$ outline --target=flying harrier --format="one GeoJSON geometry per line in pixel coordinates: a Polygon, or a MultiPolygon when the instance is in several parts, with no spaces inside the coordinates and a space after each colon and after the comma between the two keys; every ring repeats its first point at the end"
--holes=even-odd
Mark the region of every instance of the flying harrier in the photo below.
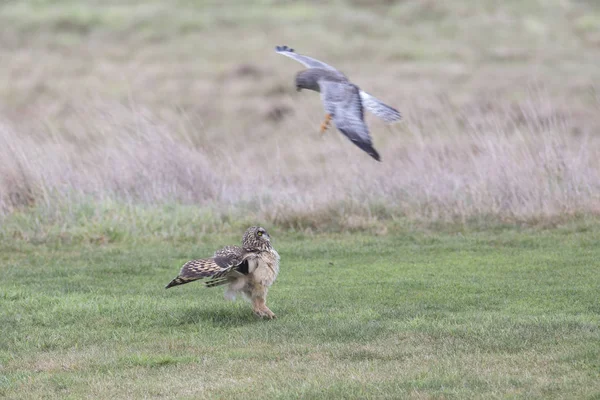
{"type": "Polygon", "coordinates": [[[296,90],[307,89],[320,92],[326,113],[325,120],[321,125],[320,133],[324,133],[329,126],[331,120],[333,120],[337,128],[356,145],[378,161],[382,160],[373,146],[369,132],[365,122],[363,113],[365,108],[386,122],[391,123],[401,119],[401,114],[396,110],[352,84],[346,76],[332,66],[312,58],[294,52],[294,50],[286,46],[276,46],[276,52],[291,58],[301,63],[308,68],[296,74],[296,90]]]}
{"type": "Polygon", "coordinates": [[[252,302],[254,314],[262,318],[274,319],[275,315],[266,305],[266,300],[268,289],[274,282],[279,272],[279,254],[272,248],[270,236],[264,228],[255,226],[247,229],[242,240],[242,247],[236,246],[227,246],[215,252],[212,258],[198,259],[190,261],[184,264],[178,276],[164,288],[168,288],[205,278],[210,278],[205,283],[206,288],[227,284],[228,288],[224,296],[229,299],[235,299],[237,294],[241,294],[252,302]]]}

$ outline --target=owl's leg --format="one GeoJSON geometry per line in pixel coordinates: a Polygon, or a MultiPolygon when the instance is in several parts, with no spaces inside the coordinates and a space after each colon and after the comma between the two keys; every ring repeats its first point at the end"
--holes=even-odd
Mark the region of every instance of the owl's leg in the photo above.
{"type": "Polygon", "coordinates": [[[331,118],[332,120],[332,115],[328,113],[325,115],[325,119],[323,123],[321,124],[320,131],[321,135],[322,133],[323,135],[328,128],[330,124],[331,118]]]}
{"type": "Polygon", "coordinates": [[[253,311],[255,315],[261,318],[265,318],[272,319],[276,318],[275,314],[266,306],[267,288],[262,285],[256,285],[253,289],[251,299],[252,301],[253,311]]]}
{"type": "Polygon", "coordinates": [[[231,301],[235,300],[238,294],[241,294],[250,298],[250,293],[247,292],[248,280],[246,276],[240,276],[242,277],[233,278],[229,277],[228,279],[230,282],[226,290],[224,295],[225,299],[231,301]]]}

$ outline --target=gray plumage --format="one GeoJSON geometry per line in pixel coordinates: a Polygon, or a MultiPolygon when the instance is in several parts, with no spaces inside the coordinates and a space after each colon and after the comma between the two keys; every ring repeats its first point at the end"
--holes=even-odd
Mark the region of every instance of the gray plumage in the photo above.
{"type": "Polygon", "coordinates": [[[391,123],[401,119],[400,113],[373,96],[363,91],[355,85],[351,83],[345,75],[333,67],[321,61],[294,52],[294,50],[286,46],[277,46],[275,51],[301,63],[309,69],[301,71],[296,75],[296,90],[306,89],[320,92],[325,111],[333,120],[337,128],[356,145],[380,162],[380,156],[373,146],[369,131],[364,120],[364,112],[365,108],[386,122],[391,123]]]}

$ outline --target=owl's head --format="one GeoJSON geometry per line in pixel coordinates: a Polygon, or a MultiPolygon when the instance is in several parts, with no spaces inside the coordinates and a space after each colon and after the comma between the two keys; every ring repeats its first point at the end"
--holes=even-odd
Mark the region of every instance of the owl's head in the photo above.
{"type": "Polygon", "coordinates": [[[270,236],[264,227],[254,226],[247,229],[244,235],[242,240],[242,244],[245,249],[252,250],[266,250],[270,249],[271,245],[271,240],[270,236]]]}

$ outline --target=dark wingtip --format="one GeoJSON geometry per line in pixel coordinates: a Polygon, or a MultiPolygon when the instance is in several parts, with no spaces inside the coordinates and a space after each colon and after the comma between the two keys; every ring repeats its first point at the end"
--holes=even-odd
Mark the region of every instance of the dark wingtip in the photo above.
{"type": "Polygon", "coordinates": [[[165,286],[165,289],[171,288],[171,287],[179,285],[181,283],[179,279],[180,278],[175,278],[165,286]]]}
{"type": "Polygon", "coordinates": [[[283,46],[276,46],[276,51],[281,52],[281,51],[285,51],[294,52],[294,49],[291,48],[286,45],[281,45],[283,46]]]}
{"type": "Polygon", "coordinates": [[[381,162],[381,158],[380,155],[374,147],[370,145],[366,145],[366,144],[362,146],[358,146],[360,147],[368,154],[374,159],[379,162],[381,162]]]}
{"type": "Polygon", "coordinates": [[[380,162],[381,162],[381,158],[379,153],[377,151],[372,145],[368,144],[364,144],[361,146],[359,145],[364,151],[377,161],[380,162]]]}
{"type": "Polygon", "coordinates": [[[357,146],[377,161],[381,162],[381,158],[379,154],[369,141],[369,142],[360,141],[356,138],[352,138],[351,134],[349,135],[347,131],[338,127],[338,130],[341,132],[351,140],[351,142],[357,146]]]}
{"type": "Polygon", "coordinates": [[[372,147],[372,152],[369,153],[370,156],[376,160],[376,161],[381,162],[381,158],[378,152],[373,148],[372,147]]]}

